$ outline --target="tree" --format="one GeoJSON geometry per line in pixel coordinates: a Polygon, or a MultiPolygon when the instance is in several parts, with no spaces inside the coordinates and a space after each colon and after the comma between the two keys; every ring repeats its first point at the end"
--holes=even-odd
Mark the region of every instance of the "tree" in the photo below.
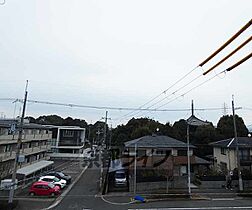
{"type": "Polygon", "coordinates": [[[179,119],[181,120],[175,122],[173,126],[173,130],[174,138],[179,139],[177,140],[181,140],[185,142],[186,140],[186,136],[187,124],[186,120],[182,119],[179,119]]]}
{"type": "Polygon", "coordinates": [[[42,124],[55,125],[59,125],[59,126],[64,124],[64,119],[61,117],[57,115],[49,115],[47,116],[43,115],[45,116],[41,116],[36,119],[36,123],[42,124]]]}
{"type": "MultiPolygon", "coordinates": [[[[225,139],[234,137],[234,128],[233,119],[233,115],[226,115],[221,117],[217,124],[217,129],[220,135],[221,139],[225,139]]],[[[243,137],[248,135],[248,130],[245,125],[243,119],[237,115],[235,115],[236,125],[237,133],[238,137],[243,137]]]]}

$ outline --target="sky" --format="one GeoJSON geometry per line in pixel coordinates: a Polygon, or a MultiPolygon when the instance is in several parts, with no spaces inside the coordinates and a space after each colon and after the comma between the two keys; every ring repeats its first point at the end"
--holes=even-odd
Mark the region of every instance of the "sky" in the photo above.
{"type": "MultiPolygon", "coordinates": [[[[20,113],[21,104],[2,100],[4,98],[23,98],[26,80],[29,80],[28,91],[28,99],[61,103],[94,106],[140,108],[165,109],[171,111],[138,111],[108,110],[109,123],[114,127],[119,124],[125,124],[132,117],[147,117],[164,123],[168,122],[173,123],[178,120],[188,118],[191,114],[190,110],[181,111],[177,109],[190,109],[191,101],[194,100],[194,107],[206,110],[195,110],[195,115],[201,119],[210,121],[216,125],[219,119],[224,113],[231,114],[231,101],[234,94],[235,106],[243,109],[237,109],[236,113],[244,119],[246,125],[252,126],[251,76],[252,58],[231,72],[219,74],[224,70],[252,52],[252,43],[248,44],[237,53],[213,71],[205,76],[199,76],[252,35],[252,25],[219,54],[201,68],[197,66],[232,36],[251,19],[252,1],[248,0],[239,1],[235,0],[179,0],[175,1],[163,0],[49,0],[6,0],[4,5],[0,5],[0,117],[12,118],[20,113]],[[176,83],[188,73],[194,69],[187,77],[176,83]],[[209,108],[221,108],[218,110],[207,110],[209,108]],[[225,102],[227,109],[223,110],[225,102]],[[156,100],[150,101],[157,96],[156,100]]],[[[41,115],[57,114],[63,117],[69,116],[84,119],[89,123],[93,123],[105,116],[105,109],[92,109],[28,103],[26,111],[26,115],[37,117],[41,115]]]]}

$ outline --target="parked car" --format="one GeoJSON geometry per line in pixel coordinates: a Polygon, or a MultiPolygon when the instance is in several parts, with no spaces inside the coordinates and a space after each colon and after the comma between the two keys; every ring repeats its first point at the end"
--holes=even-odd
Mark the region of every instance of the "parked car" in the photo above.
{"type": "Polygon", "coordinates": [[[58,178],[58,179],[62,179],[66,180],[67,184],[70,184],[71,182],[71,176],[69,175],[64,174],[63,172],[55,171],[50,171],[52,172],[48,172],[47,175],[54,176],[58,178]]]}
{"type": "Polygon", "coordinates": [[[127,181],[126,174],[124,170],[118,170],[120,171],[116,171],[115,174],[115,178],[114,182],[115,186],[127,186],[127,181]]]}
{"type": "Polygon", "coordinates": [[[43,181],[51,183],[58,186],[62,189],[66,186],[66,180],[60,179],[54,176],[43,176],[39,178],[39,181],[43,181]]]}
{"type": "Polygon", "coordinates": [[[54,196],[60,194],[60,187],[55,185],[54,184],[42,181],[38,181],[38,182],[33,183],[29,190],[29,194],[35,196],[33,195],[37,195],[54,196]]]}

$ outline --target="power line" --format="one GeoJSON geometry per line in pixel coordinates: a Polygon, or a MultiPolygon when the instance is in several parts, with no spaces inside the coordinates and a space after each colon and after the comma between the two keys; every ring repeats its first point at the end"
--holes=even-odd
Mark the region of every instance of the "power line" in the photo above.
{"type": "Polygon", "coordinates": [[[252,40],[252,36],[250,36],[247,40],[240,45],[234,50],[221,60],[216,64],[209,69],[202,74],[205,75],[211,71],[222,63],[238,51],[248,43],[252,40]]]}
{"type": "MultiPolygon", "coordinates": [[[[30,103],[42,104],[49,105],[53,105],[70,107],[83,108],[95,109],[99,109],[104,110],[105,108],[115,110],[121,111],[122,110],[127,110],[125,111],[132,110],[150,111],[163,112],[172,112],[181,111],[181,112],[185,111],[189,111],[192,110],[187,108],[183,109],[150,109],[146,108],[142,109],[125,107],[112,107],[106,106],[108,107],[91,106],[75,104],[63,103],[52,102],[35,100],[28,99],[27,102],[30,103]]],[[[194,110],[203,111],[209,110],[210,111],[221,110],[224,108],[198,108],[194,110]]],[[[13,101],[14,99],[12,98],[0,98],[0,101],[4,100],[7,101],[13,101]]],[[[15,98],[15,102],[19,102],[23,103],[23,100],[21,99],[16,99],[15,98]]],[[[99,119],[102,120],[103,118],[99,119]]]]}
{"type": "MultiPolygon", "coordinates": [[[[162,99],[161,99],[150,106],[147,107],[147,109],[149,109],[154,106],[158,104],[171,96],[175,95],[176,93],[189,85],[198,79],[202,76],[202,74],[193,79],[189,82],[175,91],[170,94],[162,99]]],[[[141,111],[146,111],[144,110],[140,110],[135,114],[134,115],[135,115],[139,114],[141,111]]],[[[150,110],[145,110],[148,111],[152,111],[150,110]]],[[[130,116],[134,116],[132,115],[130,115],[130,116]]],[[[155,108],[154,110],[156,110],[155,108]]]]}
{"type": "MultiPolygon", "coordinates": [[[[164,94],[166,94],[166,92],[172,88],[184,79],[194,71],[198,68],[198,67],[199,66],[195,67],[190,71],[182,77],[179,79],[174,83],[166,89],[159,94],[148,101],[142,105],[137,108],[140,109],[146,105],[152,102],[164,94]]],[[[123,119],[128,116],[134,113],[134,111],[132,111],[118,118],[119,119],[123,119]]]]}
{"type": "Polygon", "coordinates": [[[219,48],[206,59],[198,65],[202,67],[204,65],[214,57],[221,51],[226,47],[235,39],[243,32],[252,24],[252,19],[246,24],[235,34],[227,41],[219,48]]]}

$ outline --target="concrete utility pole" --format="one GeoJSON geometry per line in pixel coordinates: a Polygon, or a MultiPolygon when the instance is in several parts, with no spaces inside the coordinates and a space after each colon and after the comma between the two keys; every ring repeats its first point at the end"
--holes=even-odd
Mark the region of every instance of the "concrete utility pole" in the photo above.
{"type": "Polygon", "coordinates": [[[240,162],[239,149],[238,144],[237,131],[236,124],[235,115],[234,100],[234,95],[232,95],[232,106],[233,116],[234,132],[236,147],[236,151],[237,163],[238,174],[239,180],[239,190],[242,191],[243,191],[243,183],[241,173],[240,166],[240,162]]]}
{"type": "Polygon", "coordinates": [[[136,175],[137,171],[137,165],[136,167],[137,163],[137,141],[135,144],[135,152],[134,167],[134,194],[136,194],[136,182],[137,184],[136,179],[137,173],[136,175]]]}
{"type": "Polygon", "coordinates": [[[11,188],[9,194],[9,198],[8,203],[11,204],[13,203],[14,192],[16,183],[16,175],[17,169],[20,153],[20,149],[22,141],[22,137],[23,129],[24,120],[26,105],[27,98],[28,92],[27,90],[28,86],[28,81],[27,79],[26,84],[25,93],[23,107],[21,120],[19,128],[18,138],[17,143],[17,149],[14,163],[14,167],[12,177],[12,183],[11,188]]]}
{"type": "Polygon", "coordinates": [[[107,118],[108,120],[107,115],[108,115],[108,111],[106,111],[105,118],[104,131],[104,142],[106,145],[107,148],[106,140],[106,136],[107,126],[107,118]]]}
{"type": "Polygon", "coordinates": [[[187,121],[187,154],[188,170],[188,193],[190,197],[191,195],[191,179],[190,175],[191,177],[190,170],[190,155],[189,151],[190,153],[189,138],[189,124],[187,121]]]}

